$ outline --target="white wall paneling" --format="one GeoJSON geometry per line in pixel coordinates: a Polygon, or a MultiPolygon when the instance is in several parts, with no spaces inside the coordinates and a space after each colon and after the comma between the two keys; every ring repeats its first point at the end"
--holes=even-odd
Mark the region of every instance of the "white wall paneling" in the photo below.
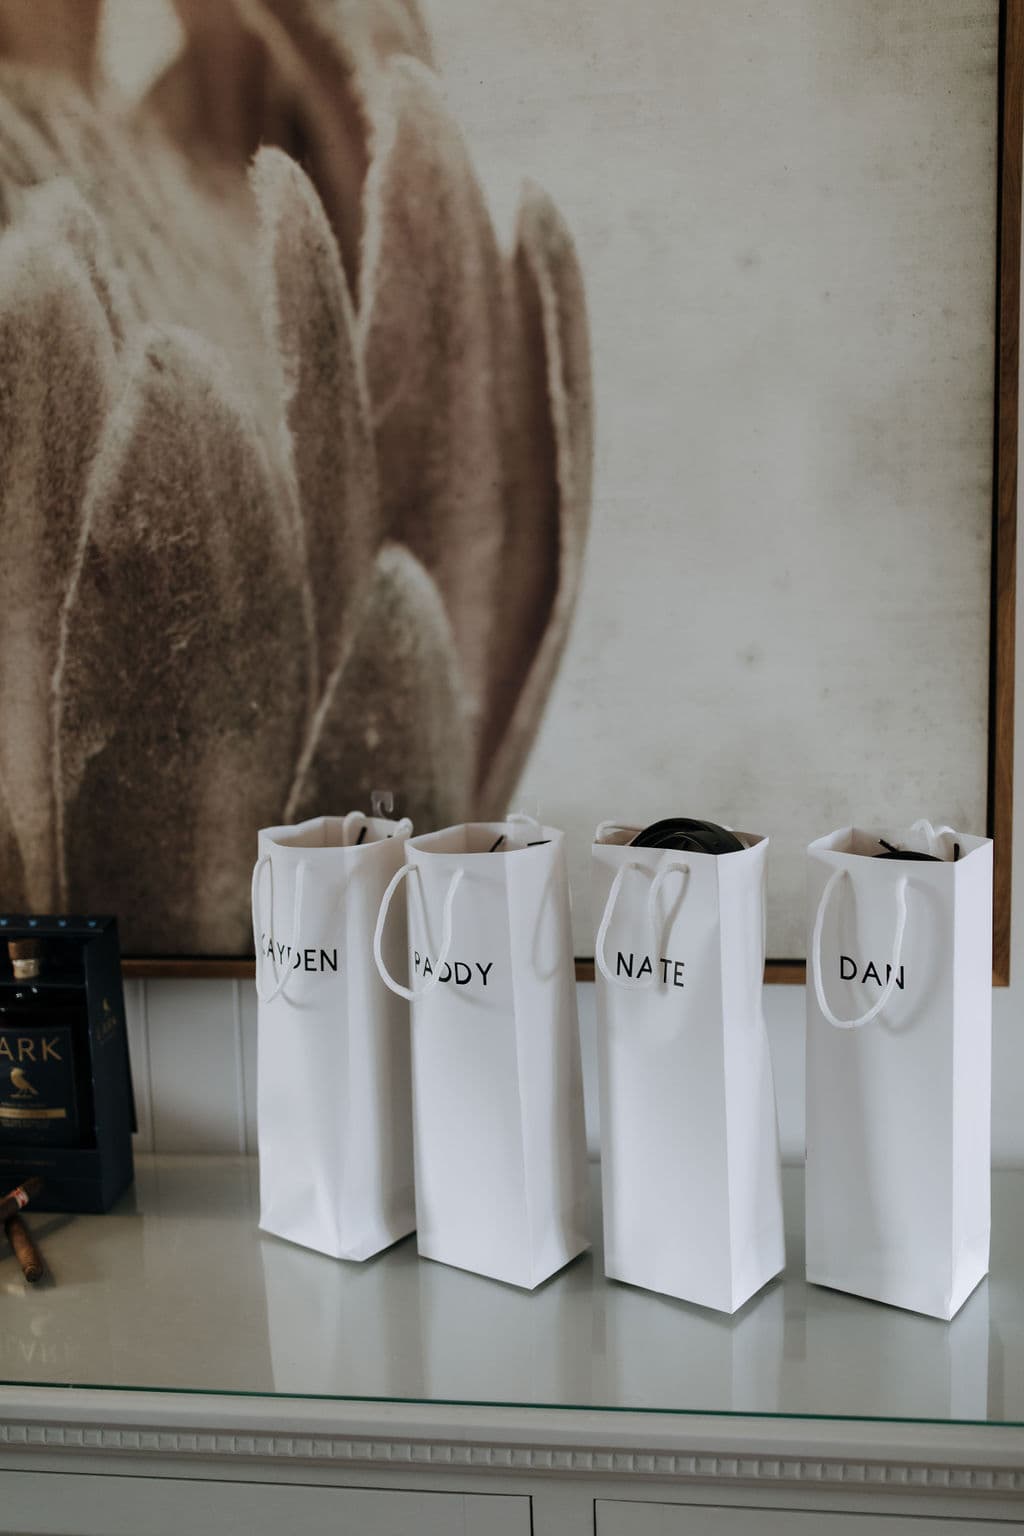
{"type": "Polygon", "coordinates": [[[125,985],[126,1022],[131,1060],[137,1127],[136,1146],[143,1151],[154,1150],[151,1104],[151,1079],[146,1012],[146,984],[141,981],[127,981],[125,985]]]}
{"type": "Polygon", "coordinates": [[[132,1026],[132,1042],[138,1037],[140,1016],[145,1039],[144,1053],[148,1063],[149,1116],[153,1147],[167,1152],[200,1151],[236,1153],[245,1149],[244,1073],[237,983],[214,980],[174,980],[143,984],[141,1005],[132,1026]]]}
{"type": "Polygon", "coordinates": [[[241,1080],[243,1096],[243,1121],[245,1141],[244,1150],[251,1153],[256,1151],[257,1062],[256,1045],[257,1013],[257,1001],[254,984],[249,983],[235,983],[241,1026],[241,1080]]]}
{"type": "MultiPolygon", "coordinates": [[[[128,983],[126,996],[141,1150],[213,1153],[256,1152],[256,1000],[252,983],[224,981],[155,981],[128,983]]],[[[1024,1119],[1019,1111],[1024,1082],[1024,984],[996,991],[994,1008],[993,1159],[996,1166],[1024,1167],[1024,1119]]],[[[765,1006],[774,1067],[783,1159],[788,1163],[802,1162],[804,1145],[804,991],[802,987],[766,987],[765,1006]]],[[[588,1146],[593,1157],[599,1150],[593,985],[578,986],[586,1100],[588,1146]]],[[[1024,957],[1018,953],[1014,964],[1024,970],[1024,957]]]]}

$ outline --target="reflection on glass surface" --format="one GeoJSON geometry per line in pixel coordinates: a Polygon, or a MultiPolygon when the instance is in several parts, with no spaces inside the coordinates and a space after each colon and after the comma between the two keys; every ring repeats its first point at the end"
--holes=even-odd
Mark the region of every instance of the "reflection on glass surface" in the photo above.
{"type": "Polygon", "coordinates": [[[990,1422],[1024,1424],[1024,1172],[993,1174],[993,1205],[991,1267],[989,1278],[982,1284],[989,1297],[988,1371],[989,1377],[988,1418],[990,1422]]]}
{"type": "Polygon", "coordinates": [[[752,1411],[744,1405],[779,1401],[785,1303],[781,1284],[774,1282],[733,1315],[721,1314],[613,1282],[601,1291],[604,1349],[599,1373],[595,1371],[595,1389],[600,1400],[613,1401],[627,1407],[656,1407],[669,1409],[681,1401],[700,1401],[707,1412],[752,1411]]]}
{"type": "Polygon", "coordinates": [[[880,1402],[886,1405],[885,1413],[892,1417],[984,1420],[988,1412],[989,1295],[984,1281],[952,1321],[946,1322],[865,1301],[854,1309],[841,1294],[809,1287],[802,1330],[805,1343],[803,1355],[787,1359],[787,1389],[792,1396],[821,1400],[834,1388],[837,1368],[843,1372],[842,1393],[845,1412],[869,1417],[877,1415],[880,1402]]]}
{"type": "Polygon", "coordinates": [[[116,1379],[129,1383],[144,1362],[146,1384],[187,1389],[218,1374],[231,1382],[231,1391],[266,1391],[268,1380],[268,1340],[265,1295],[255,1263],[253,1217],[257,1199],[256,1164],[243,1160],[204,1159],[199,1178],[188,1160],[169,1157],[155,1160],[145,1184],[136,1186],[142,1215],[142,1274],[137,1287],[126,1293],[119,1262],[110,1282],[117,1287],[120,1302],[114,1367],[116,1379]]]}
{"type": "Polygon", "coordinates": [[[265,1290],[273,1391],[288,1394],[345,1394],[370,1397],[400,1397],[422,1382],[423,1368],[415,1238],[407,1238],[388,1251],[363,1263],[339,1261],[267,1235],[260,1240],[260,1259],[265,1290]]]}
{"type": "Polygon", "coordinates": [[[3,1364],[9,1380],[119,1387],[131,1386],[213,1390],[219,1376],[222,1390],[265,1391],[268,1385],[266,1312],[263,1288],[246,1251],[255,1192],[255,1165],[240,1159],[167,1158],[146,1160],[133,1188],[104,1216],[35,1216],[31,1223],[53,1277],[31,1286],[24,1283],[15,1259],[6,1252],[0,1264],[0,1283],[6,1292],[3,1305],[3,1364]]]}
{"type": "Polygon", "coordinates": [[[242,1158],[141,1158],[136,1191],[106,1217],[38,1216],[33,1224],[57,1282],[26,1286],[12,1256],[0,1251],[0,1375],[7,1382],[524,1405],[1024,1423],[1024,1173],[999,1173],[994,1180],[992,1273],[949,1324],[804,1284],[802,1277],[802,1175],[785,1173],[788,1271],[731,1318],[603,1278],[600,1243],[533,1294],[417,1257],[412,1238],[363,1265],[336,1261],[262,1234],[257,1229],[256,1164],[242,1158]]]}
{"type": "MultiPolygon", "coordinates": [[[[0,1375],[6,1380],[51,1380],[62,1382],[81,1375],[88,1340],[90,1357],[102,1360],[108,1371],[112,1360],[109,1287],[97,1286],[89,1300],[86,1318],[82,1295],[61,1299],[60,1306],[47,1281],[34,1287],[26,1285],[13,1255],[5,1252],[0,1265],[0,1375]]],[[[50,1252],[60,1230],[74,1219],[68,1216],[48,1215],[34,1218],[32,1233],[45,1252],[50,1252]]]]}
{"type": "Polygon", "coordinates": [[[424,1332],[424,1396],[447,1400],[484,1400],[521,1403],[592,1404],[591,1357],[593,1328],[594,1260],[589,1252],[532,1292],[429,1261],[419,1263],[421,1314],[424,1332]]]}

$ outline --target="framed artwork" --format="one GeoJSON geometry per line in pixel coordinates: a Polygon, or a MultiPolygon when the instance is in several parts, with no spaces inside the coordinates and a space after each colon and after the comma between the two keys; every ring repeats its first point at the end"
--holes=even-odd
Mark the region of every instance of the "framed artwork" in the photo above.
{"type": "Polygon", "coordinates": [[[279,0],[6,0],[0,7],[0,587],[0,869],[6,910],[116,911],[130,974],[243,974],[252,963],[247,888],[258,827],[367,805],[372,789],[391,789],[419,831],[520,808],[568,831],[581,976],[593,947],[587,893],[590,840],[597,822],[702,816],[770,835],[769,979],[802,976],[804,846],[848,822],[898,826],[924,815],[996,838],[996,980],[1009,972],[1024,0],[762,0],[279,0]]]}

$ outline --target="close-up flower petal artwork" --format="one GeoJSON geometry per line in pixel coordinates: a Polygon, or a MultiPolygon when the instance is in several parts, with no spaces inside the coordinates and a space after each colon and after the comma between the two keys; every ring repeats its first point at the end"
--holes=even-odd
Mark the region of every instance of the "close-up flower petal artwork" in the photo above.
{"type": "Polygon", "coordinates": [[[29,29],[0,24],[0,872],[8,908],[117,911],[127,953],[241,955],[250,945],[247,891],[256,827],[365,803],[373,786],[392,786],[419,825],[503,812],[529,752],[565,641],[579,580],[591,493],[591,390],[583,286],[569,233],[552,201],[535,186],[524,190],[512,246],[498,240],[413,4],[191,1],[179,7],[186,45],[129,112],[101,82],[94,56],[100,7],[77,3],[72,37],[52,7],[29,29]],[[39,24],[53,14],[53,48],[39,57],[39,24]]]}

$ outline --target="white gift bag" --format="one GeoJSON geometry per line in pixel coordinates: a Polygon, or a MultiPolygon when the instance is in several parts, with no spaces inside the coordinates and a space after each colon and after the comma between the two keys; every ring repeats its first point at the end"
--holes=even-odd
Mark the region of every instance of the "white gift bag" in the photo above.
{"type": "Polygon", "coordinates": [[[806,1224],[807,1280],[941,1318],[950,1319],[988,1271],[990,1219],[992,848],[990,841],[919,823],[907,834],[842,829],[812,843],[808,849],[807,1126],[806,1224]],[[940,855],[941,863],[880,859],[883,842],[940,855]]]}
{"type": "Polygon", "coordinates": [[[592,860],[594,912],[602,914],[595,944],[605,1269],[608,1276],[731,1314],[784,1267],[785,1254],[776,1104],[762,1004],[766,838],[738,833],[745,849],[720,855],[626,846],[639,829],[602,825],[597,831],[592,860]]]}
{"type": "MultiPolygon", "coordinates": [[[[372,939],[381,896],[401,863],[411,825],[352,813],[344,818],[322,817],[293,826],[261,829],[252,892],[258,1002],[257,1106],[261,1229],[339,1258],[366,1259],[412,1231],[415,1225],[412,1163],[408,1009],[382,985],[373,961],[372,939]]],[[[394,964],[404,965],[403,925],[397,921],[389,945],[394,964]]]]}
{"type": "Polygon", "coordinates": [[[464,824],[407,841],[404,868],[394,876],[381,905],[376,938],[377,961],[388,987],[411,1000],[415,1167],[418,1247],[422,1256],[532,1289],[589,1245],[586,1215],[586,1157],[580,1053],[564,835],[557,830],[517,817],[503,823],[464,824]],[[381,947],[394,894],[407,876],[410,989],[396,983],[381,947]]]}

